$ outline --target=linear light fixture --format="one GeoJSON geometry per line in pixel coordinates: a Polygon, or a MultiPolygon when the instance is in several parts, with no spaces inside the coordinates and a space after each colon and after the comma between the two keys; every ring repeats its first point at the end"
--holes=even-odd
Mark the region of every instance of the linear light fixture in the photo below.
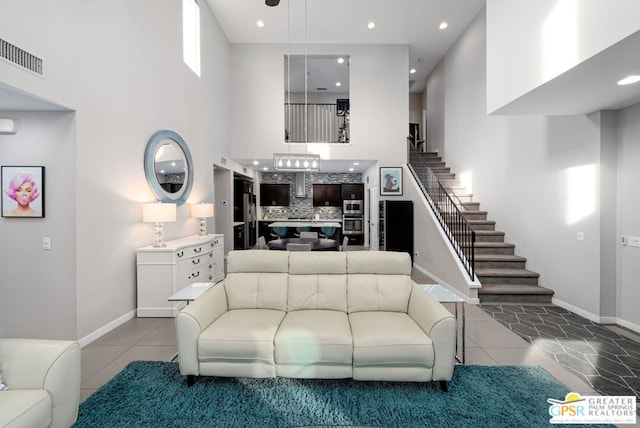
{"type": "Polygon", "coordinates": [[[320,156],[316,154],[301,154],[279,153],[274,153],[273,158],[275,170],[286,171],[320,171],[320,156]]]}

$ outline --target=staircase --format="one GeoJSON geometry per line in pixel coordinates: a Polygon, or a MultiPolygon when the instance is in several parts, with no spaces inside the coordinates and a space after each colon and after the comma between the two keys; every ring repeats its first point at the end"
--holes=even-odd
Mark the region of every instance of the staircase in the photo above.
{"type": "MultiPolygon", "coordinates": [[[[539,274],[525,268],[526,258],[515,255],[515,245],[504,241],[505,232],[495,230],[496,222],[487,219],[488,212],[480,210],[480,202],[473,202],[473,195],[466,193],[465,189],[461,187],[455,176],[436,153],[424,153],[412,152],[411,157],[418,155],[431,170],[453,199],[464,216],[472,226],[475,231],[475,241],[474,248],[475,258],[473,266],[477,277],[482,285],[478,292],[478,296],[481,303],[550,303],[554,292],[538,285],[539,274]]],[[[417,173],[420,167],[424,168],[422,162],[411,161],[412,165],[417,173]]]]}

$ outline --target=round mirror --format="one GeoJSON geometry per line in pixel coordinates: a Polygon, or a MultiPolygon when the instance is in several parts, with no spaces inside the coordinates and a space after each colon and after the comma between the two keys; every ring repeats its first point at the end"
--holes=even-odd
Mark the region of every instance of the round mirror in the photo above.
{"type": "Polygon", "coordinates": [[[183,204],[189,196],[193,183],[193,163],[188,147],[180,135],[171,130],[163,130],[155,133],[147,144],[145,152],[144,165],[146,177],[149,185],[160,202],[183,204]]]}

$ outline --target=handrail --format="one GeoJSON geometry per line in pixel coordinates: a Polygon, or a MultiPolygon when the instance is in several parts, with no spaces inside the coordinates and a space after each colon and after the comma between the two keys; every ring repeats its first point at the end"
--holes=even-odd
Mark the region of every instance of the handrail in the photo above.
{"type": "Polygon", "coordinates": [[[458,257],[471,279],[475,280],[475,272],[474,268],[475,256],[474,246],[475,242],[475,232],[472,226],[464,216],[452,198],[419,153],[409,144],[410,161],[408,167],[416,180],[458,257]]]}

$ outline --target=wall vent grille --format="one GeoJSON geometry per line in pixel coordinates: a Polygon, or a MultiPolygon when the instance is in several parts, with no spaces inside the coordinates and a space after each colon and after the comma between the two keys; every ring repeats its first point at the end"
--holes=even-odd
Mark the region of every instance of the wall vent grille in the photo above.
{"type": "Polygon", "coordinates": [[[17,65],[33,72],[41,76],[43,73],[43,60],[32,54],[0,38],[0,57],[5,59],[17,65]]]}

